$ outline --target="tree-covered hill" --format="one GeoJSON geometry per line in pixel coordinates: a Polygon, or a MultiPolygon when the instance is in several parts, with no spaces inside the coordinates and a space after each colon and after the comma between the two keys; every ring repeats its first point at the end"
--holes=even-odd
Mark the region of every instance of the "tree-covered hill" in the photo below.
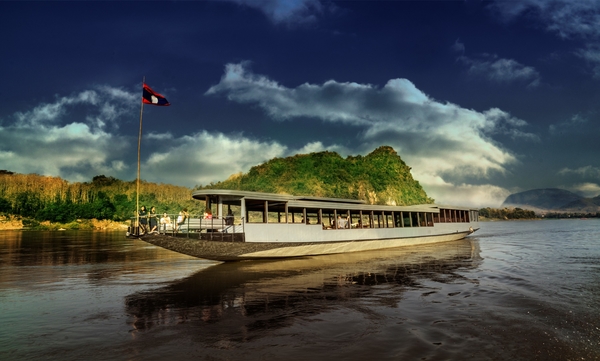
{"type": "Polygon", "coordinates": [[[388,146],[382,146],[365,156],[349,156],[345,159],[335,152],[328,151],[306,154],[301,154],[285,158],[275,158],[263,164],[253,167],[245,174],[236,174],[224,181],[197,188],[204,189],[230,189],[285,194],[354,199],[364,200],[371,204],[406,205],[433,203],[433,199],[429,198],[418,181],[414,180],[408,167],[394,149],[388,146]]]}
{"type": "Polygon", "coordinates": [[[503,207],[524,207],[535,210],[539,213],[554,212],[559,212],[576,213],[580,212],[587,213],[593,213],[600,212],[600,196],[593,198],[586,198],[564,189],[550,188],[548,189],[534,189],[509,195],[503,203],[503,207]]]}

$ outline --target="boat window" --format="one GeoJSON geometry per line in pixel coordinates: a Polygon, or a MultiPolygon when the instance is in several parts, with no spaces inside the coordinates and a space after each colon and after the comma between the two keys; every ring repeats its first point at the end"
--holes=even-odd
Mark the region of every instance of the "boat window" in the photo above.
{"type": "Polygon", "coordinates": [[[359,216],[359,221],[358,228],[370,228],[371,224],[370,220],[369,213],[364,213],[360,212],[362,213],[359,216]]]}
{"type": "Polygon", "coordinates": [[[334,213],[329,210],[323,210],[322,221],[322,222],[324,229],[330,229],[334,228],[334,213]]]}
{"type": "Polygon", "coordinates": [[[392,212],[389,212],[385,214],[386,222],[385,226],[388,228],[393,228],[394,226],[394,221],[392,212]]]}
{"type": "Polygon", "coordinates": [[[257,211],[252,211],[248,210],[247,213],[247,222],[250,223],[263,223],[263,212],[257,211]]]}
{"type": "Polygon", "coordinates": [[[246,218],[248,223],[265,223],[265,210],[266,202],[258,200],[246,200],[246,218]]]}
{"type": "Polygon", "coordinates": [[[303,220],[304,217],[303,212],[296,209],[294,211],[290,210],[288,221],[290,223],[303,223],[304,219],[303,220]]]}
{"type": "Polygon", "coordinates": [[[350,227],[350,223],[349,212],[346,210],[337,210],[336,212],[337,216],[335,220],[335,228],[338,229],[347,229],[350,227]]]}
{"type": "Polygon", "coordinates": [[[411,226],[414,227],[419,227],[419,219],[418,212],[410,212],[411,218],[411,226]]]}
{"type": "Polygon", "coordinates": [[[380,212],[374,212],[374,220],[373,218],[374,224],[374,228],[381,228],[383,227],[383,223],[382,216],[380,212]]]}
{"type": "Polygon", "coordinates": [[[241,206],[237,205],[228,205],[227,208],[226,212],[225,217],[227,221],[227,224],[241,224],[241,206]],[[229,213],[229,210],[231,210],[231,213],[229,213]]]}
{"type": "Polygon", "coordinates": [[[412,227],[411,218],[410,212],[403,212],[403,223],[404,227],[412,227]]]}

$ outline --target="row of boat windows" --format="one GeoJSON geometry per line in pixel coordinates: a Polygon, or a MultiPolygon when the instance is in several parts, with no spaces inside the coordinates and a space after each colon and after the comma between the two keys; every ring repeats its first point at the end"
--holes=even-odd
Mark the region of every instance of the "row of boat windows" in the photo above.
{"type": "Polygon", "coordinates": [[[376,228],[415,227],[433,227],[434,223],[450,223],[478,221],[478,211],[471,211],[447,209],[440,209],[440,213],[424,212],[415,212],[373,211],[369,212],[355,211],[319,210],[311,212],[304,209],[289,209],[286,217],[286,212],[279,212],[247,211],[246,218],[249,223],[294,223],[321,224],[324,229],[376,228]]]}

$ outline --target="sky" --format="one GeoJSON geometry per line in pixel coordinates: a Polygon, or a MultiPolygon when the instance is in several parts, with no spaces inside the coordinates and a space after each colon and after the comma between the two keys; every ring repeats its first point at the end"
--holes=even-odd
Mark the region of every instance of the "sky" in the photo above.
{"type": "Polygon", "coordinates": [[[223,180],[273,158],[330,150],[345,156],[366,155],[382,145],[391,145],[411,168],[412,175],[437,203],[479,207],[499,207],[509,194],[539,188],[562,188],[587,197],[600,195],[600,0],[432,1],[225,0],[221,1],[100,1],[0,2],[0,32],[4,34],[0,50],[0,170],[61,177],[72,182],[89,182],[97,174],[135,181],[137,170],[137,150],[143,80],[172,104],[168,107],[144,105],[141,152],[141,178],[145,181],[193,187],[223,180]]]}

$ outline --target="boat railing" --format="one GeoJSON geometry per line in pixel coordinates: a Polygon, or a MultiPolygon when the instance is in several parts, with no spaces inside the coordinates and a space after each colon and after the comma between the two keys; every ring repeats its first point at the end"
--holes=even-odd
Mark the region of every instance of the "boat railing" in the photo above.
{"type": "MultiPolygon", "coordinates": [[[[167,214],[167,217],[160,216],[156,218],[157,229],[154,233],[191,238],[195,238],[196,234],[198,239],[229,241],[244,241],[245,224],[243,216],[239,224],[235,224],[234,217],[230,216],[205,218],[202,216],[191,215],[183,220],[183,222],[177,222],[178,218],[178,214],[167,214]]],[[[140,224],[137,223],[137,217],[131,217],[130,221],[129,234],[137,236],[148,234],[152,231],[149,216],[139,218],[140,224]]]]}

